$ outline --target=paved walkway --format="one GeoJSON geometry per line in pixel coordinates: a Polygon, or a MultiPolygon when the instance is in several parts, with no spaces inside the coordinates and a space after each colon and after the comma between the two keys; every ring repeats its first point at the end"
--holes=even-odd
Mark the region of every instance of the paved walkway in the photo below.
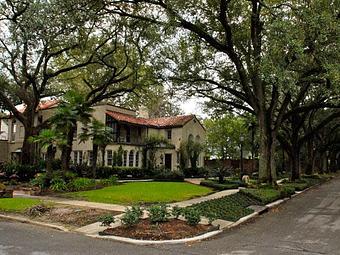
{"type": "Polygon", "coordinates": [[[34,198],[38,199],[52,202],[56,203],[69,205],[74,206],[78,206],[94,208],[99,209],[114,211],[123,212],[126,210],[127,206],[118,205],[114,204],[99,203],[93,202],[84,201],[67,199],[60,198],[56,197],[42,196],[32,196],[18,193],[14,192],[14,197],[21,197],[34,198]]]}
{"type": "Polygon", "coordinates": [[[231,190],[226,190],[214,193],[210,195],[202,197],[192,199],[185,201],[178,202],[170,204],[170,206],[174,206],[185,207],[190,206],[194,204],[200,203],[206,201],[223,197],[231,195],[236,193],[239,192],[239,189],[229,189],[231,190]]]}
{"type": "Polygon", "coordinates": [[[185,178],[184,181],[190,183],[198,185],[200,185],[200,183],[203,179],[204,181],[204,178],[185,178]]]}

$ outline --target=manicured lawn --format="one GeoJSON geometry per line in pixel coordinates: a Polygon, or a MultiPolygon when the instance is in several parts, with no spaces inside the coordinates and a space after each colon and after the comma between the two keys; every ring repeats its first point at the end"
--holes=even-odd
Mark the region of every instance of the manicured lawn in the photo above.
{"type": "Polygon", "coordinates": [[[2,198],[4,199],[0,199],[0,211],[11,212],[22,212],[29,208],[42,203],[42,201],[37,199],[21,198],[2,198]]]}
{"type": "Polygon", "coordinates": [[[186,200],[191,198],[205,195],[212,192],[212,189],[183,182],[134,182],[132,183],[127,183],[119,185],[107,187],[102,189],[87,191],[70,193],[64,194],[68,197],[71,197],[77,199],[82,199],[93,202],[97,202],[117,204],[128,204],[145,203],[168,202],[173,202],[186,200]]]}

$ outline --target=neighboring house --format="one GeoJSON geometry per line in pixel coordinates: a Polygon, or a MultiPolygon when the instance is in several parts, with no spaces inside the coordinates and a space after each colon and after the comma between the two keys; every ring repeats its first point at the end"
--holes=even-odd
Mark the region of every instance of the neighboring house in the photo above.
{"type": "MultiPolygon", "coordinates": [[[[148,114],[145,110],[138,112],[132,110],[107,104],[93,106],[94,111],[91,116],[112,128],[114,137],[114,142],[106,147],[104,165],[108,166],[112,165],[114,152],[117,151],[121,145],[123,149],[123,166],[130,167],[142,167],[143,153],[143,149],[145,146],[145,138],[152,136],[162,137],[168,140],[168,145],[158,146],[156,153],[156,166],[163,166],[168,169],[175,170],[179,168],[180,158],[180,154],[179,150],[181,142],[185,142],[191,139],[203,144],[205,140],[205,129],[194,115],[188,115],[159,118],[148,118],[148,114]]],[[[0,155],[0,161],[16,160],[20,155],[24,132],[22,124],[10,116],[1,119],[2,125],[7,127],[7,132],[5,141],[0,141],[0,151],[7,151],[6,156],[0,155]]],[[[85,163],[90,164],[92,159],[92,143],[91,139],[85,142],[80,143],[77,137],[82,131],[82,125],[78,122],[77,129],[77,135],[73,144],[73,151],[71,156],[73,164],[81,164],[85,163]]],[[[52,115],[58,102],[55,101],[42,103],[37,112],[37,121],[44,121],[52,115]]],[[[197,166],[204,167],[204,151],[199,156],[197,166]]],[[[98,161],[102,158],[99,154],[98,161]]],[[[187,166],[191,166],[188,160],[187,166]]]]}

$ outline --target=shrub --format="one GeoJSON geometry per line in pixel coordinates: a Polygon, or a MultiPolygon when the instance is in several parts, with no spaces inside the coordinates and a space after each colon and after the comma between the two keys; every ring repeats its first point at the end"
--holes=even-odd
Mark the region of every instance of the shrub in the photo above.
{"type": "Polygon", "coordinates": [[[125,213],[122,217],[121,220],[122,224],[128,227],[131,227],[139,223],[142,215],[143,213],[140,207],[136,206],[134,206],[130,209],[126,209],[125,213]]]}
{"type": "Polygon", "coordinates": [[[182,181],[184,180],[184,176],[182,172],[177,170],[173,171],[164,169],[160,170],[156,170],[154,173],[153,177],[155,180],[166,181],[182,181]]]}
{"type": "Polygon", "coordinates": [[[279,186],[278,189],[280,192],[281,199],[282,198],[289,197],[294,194],[295,194],[295,188],[290,186],[279,186]]]}
{"type": "Polygon", "coordinates": [[[117,183],[117,178],[116,176],[112,176],[109,178],[105,179],[101,179],[99,182],[100,185],[105,187],[106,186],[110,186],[117,185],[118,181],[117,183]]]}
{"type": "Polygon", "coordinates": [[[308,183],[305,181],[300,181],[298,182],[282,182],[282,186],[287,187],[295,188],[293,189],[296,191],[301,191],[309,187],[308,183]]]}
{"type": "Polygon", "coordinates": [[[46,178],[46,174],[44,173],[38,173],[35,178],[30,181],[30,185],[39,187],[41,189],[47,188],[46,183],[47,185],[46,178]]]}
{"type": "Polygon", "coordinates": [[[172,208],[171,215],[176,219],[178,219],[183,212],[183,208],[180,208],[179,206],[175,206],[172,208]]]}
{"type": "Polygon", "coordinates": [[[75,179],[70,181],[67,185],[67,190],[70,191],[75,191],[88,190],[94,188],[96,185],[96,183],[94,179],[84,178],[77,178],[75,179]]]}
{"type": "Polygon", "coordinates": [[[201,177],[199,178],[207,177],[209,174],[209,170],[203,167],[199,168],[195,168],[197,169],[191,168],[187,168],[183,169],[183,173],[185,177],[201,177]]]}
{"type": "Polygon", "coordinates": [[[51,181],[50,189],[53,191],[58,192],[66,191],[67,190],[67,186],[65,181],[61,178],[59,177],[55,177],[57,178],[53,178],[51,181]]]}
{"type": "Polygon", "coordinates": [[[200,212],[192,208],[186,208],[184,211],[184,216],[188,224],[192,226],[196,226],[200,221],[200,212]]]}
{"type": "Polygon", "coordinates": [[[11,162],[12,163],[7,163],[3,165],[3,169],[5,173],[8,178],[11,176],[16,175],[18,176],[19,181],[28,181],[33,178],[34,178],[35,175],[42,170],[38,165],[22,165],[17,163],[11,162]]]}
{"type": "Polygon", "coordinates": [[[240,181],[225,181],[222,183],[216,182],[218,181],[210,180],[204,180],[202,181],[201,181],[200,185],[213,188],[217,190],[235,189],[238,189],[238,187],[243,186],[245,185],[240,181]]]}
{"type": "Polygon", "coordinates": [[[100,219],[97,219],[101,222],[101,226],[110,226],[110,224],[115,222],[115,219],[113,215],[107,214],[109,215],[104,215],[98,218],[100,219]]]}
{"type": "Polygon", "coordinates": [[[167,210],[167,205],[165,204],[160,204],[158,205],[153,205],[148,208],[148,211],[150,222],[154,224],[155,223],[164,222],[168,220],[169,214],[167,210]]]}
{"type": "Polygon", "coordinates": [[[263,205],[270,203],[277,200],[281,198],[281,192],[278,190],[271,188],[267,188],[251,189],[241,189],[240,192],[241,193],[246,195],[257,200],[258,201],[263,205]]]}

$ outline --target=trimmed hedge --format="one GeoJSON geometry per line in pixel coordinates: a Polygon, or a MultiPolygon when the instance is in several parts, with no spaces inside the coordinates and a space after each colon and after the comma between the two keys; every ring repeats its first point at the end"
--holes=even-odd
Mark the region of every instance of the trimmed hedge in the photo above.
{"type": "Polygon", "coordinates": [[[281,193],[279,190],[267,188],[262,188],[258,189],[242,189],[241,188],[240,193],[248,196],[258,201],[263,205],[273,202],[281,198],[281,193]]]}
{"type": "Polygon", "coordinates": [[[225,181],[224,183],[220,183],[216,181],[212,180],[204,180],[202,181],[201,181],[200,185],[213,188],[214,189],[219,190],[234,189],[238,189],[238,187],[243,186],[243,183],[240,181],[225,181]]]}

